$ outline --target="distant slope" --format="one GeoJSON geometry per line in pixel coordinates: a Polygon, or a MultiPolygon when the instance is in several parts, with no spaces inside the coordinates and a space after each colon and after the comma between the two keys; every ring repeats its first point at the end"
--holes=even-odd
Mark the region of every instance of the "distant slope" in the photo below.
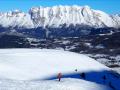
{"type": "Polygon", "coordinates": [[[0,12],[0,26],[6,27],[10,27],[14,28],[18,27],[19,28],[28,28],[45,27],[59,27],[64,24],[67,24],[67,26],[72,25],[70,24],[77,25],[86,25],[98,28],[101,27],[113,27],[118,28],[120,24],[120,19],[119,15],[114,15],[112,16],[106,13],[99,10],[95,10],[91,8],[88,6],[79,6],[75,5],[71,6],[66,6],[58,5],[60,6],[46,7],[41,7],[43,6],[38,7],[34,7],[29,10],[29,13],[25,13],[21,11],[17,10],[13,11],[11,11],[4,13],[0,12]]]}
{"type": "Polygon", "coordinates": [[[77,37],[89,35],[108,34],[108,33],[115,32],[119,31],[120,25],[120,16],[118,15],[110,15],[106,13],[99,10],[95,10],[91,8],[88,6],[79,6],[75,5],[71,6],[66,6],[58,5],[60,6],[46,7],[41,7],[43,6],[38,7],[34,7],[30,9],[28,13],[24,13],[24,12],[18,10],[6,12],[0,12],[0,34],[3,33],[11,33],[16,34],[18,33],[28,37],[37,38],[51,38],[70,37],[77,37]]]}

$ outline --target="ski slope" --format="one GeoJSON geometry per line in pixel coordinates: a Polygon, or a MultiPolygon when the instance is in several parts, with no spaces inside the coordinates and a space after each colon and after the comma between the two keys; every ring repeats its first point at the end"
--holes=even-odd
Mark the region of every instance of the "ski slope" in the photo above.
{"type": "Polygon", "coordinates": [[[63,81],[59,82],[56,80],[40,81],[35,82],[21,81],[14,81],[8,80],[10,81],[6,80],[8,81],[5,80],[0,83],[0,90],[113,90],[107,86],[98,84],[91,82],[83,80],[77,79],[73,79],[69,78],[67,79],[63,79],[61,80],[63,81]]]}
{"type": "Polygon", "coordinates": [[[84,55],[66,51],[59,50],[43,49],[0,49],[0,90],[113,90],[113,86],[115,88],[114,90],[119,90],[120,82],[120,80],[118,76],[117,79],[114,75],[110,74],[110,70],[109,68],[90,58],[84,55]],[[57,75],[61,72],[62,74],[62,78],[60,82],[56,79],[57,75]],[[86,74],[85,78],[83,78],[79,75],[84,72],[86,74]],[[104,81],[102,77],[104,76],[105,74],[107,78],[108,79],[104,81]],[[110,83],[111,82],[112,84],[112,88],[109,83],[110,83]],[[77,71],[74,70],[78,69],[77,70],[77,71]]]}
{"type": "Polygon", "coordinates": [[[96,71],[107,70],[108,68],[92,59],[88,57],[83,55],[70,52],[64,51],[55,50],[39,49],[3,49],[1,50],[0,51],[0,77],[9,79],[20,80],[28,80],[39,79],[43,79],[52,76],[56,75],[61,72],[61,73],[66,74],[71,73],[75,73],[75,69],[77,69],[81,72],[90,71],[96,71]]]}

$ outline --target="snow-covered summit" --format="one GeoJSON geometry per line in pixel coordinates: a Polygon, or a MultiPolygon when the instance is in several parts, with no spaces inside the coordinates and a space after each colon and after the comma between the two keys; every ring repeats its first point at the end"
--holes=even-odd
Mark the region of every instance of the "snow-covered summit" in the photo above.
{"type": "Polygon", "coordinates": [[[99,28],[100,27],[114,27],[116,28],[120,26],[120,21],[119,23],[120,17],[118,16],[111,16],[102,11],[96,10],[93,9],[88,6],[80,6],[76,5],[70,6],[66,6],[58,5],[60,6],[46,7],[41,7],[43,6],[38,7],[34,7],[29,10],[29,14],[27,13],[19,12],[21,11],[17,10],[10,12],[4,13],[0,13],[0,25],[4,26],[5,27],[10,27],[8,26],[17,27],[15,26],[20,27],[32,28],[39,27],[43,27],[47,26],[58,27],[63,24],[67,24],[68,27],[70,24],[77,25],[75,24],[84,25],[88,25],[90,26],[99,28]]]}
{"type": "Polygon", "coordinates": [[[107,14],[103,12],[98,10],[94,10],[92,9],[88,6],[83,6],[83,7],[75,5],[71,6],[63,6],[59,5],[61,6],[45,7],[37,7],[31,8],[29,12],[31,16],[35,26],[44,26],[48,25],[49,26],[53,26],[57,27],[61,25],[61,24],[65,24],[69,25],[72,24],[77,25],[75,24],[86,25],[98,27],[106,27],[104,26],[111,27],[116,27],[116,22],[107,14]]]}
{"type": "Polygon", "coordinates": [[[4,13],[1,12],[0,15],[0,26],[7,27],[14,27],[12,28],[17,27],[23,28],[21,27],[28,28],[33,28],[34,27],[33,22],[32,22],[29,14],[27,13],[22,12],[18,10],[13,10],[15,11],[11,11],[4,13]]]}

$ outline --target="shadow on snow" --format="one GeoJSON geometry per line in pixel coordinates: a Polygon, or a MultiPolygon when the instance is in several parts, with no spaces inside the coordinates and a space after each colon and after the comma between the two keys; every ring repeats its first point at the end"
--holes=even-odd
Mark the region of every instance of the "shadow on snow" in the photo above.
{"type": "MultiPolygon", "coordinates": [[[[114,90],[119,90],[120,86],[120,75],[112,71],[106,71],[108,70],[104,71],[100,71],[96,72],[97,71],[85,72],[81,72],[75,71],[75,73],[71,73],[65,74],[63,72],[61,79],[62,81],[62,78],[71,78],[82,79],[88,81],[93,82],[98,84],[107,85],[113,89],[114,90]]],[[[42,79],[43,80],[53,80],[58,79],[57,76],[58,74],[54,75],[53,75],[49,77],[42,79]]],[[[39,81],[39,79],[38,79],[34,81],[39,81]]]]}

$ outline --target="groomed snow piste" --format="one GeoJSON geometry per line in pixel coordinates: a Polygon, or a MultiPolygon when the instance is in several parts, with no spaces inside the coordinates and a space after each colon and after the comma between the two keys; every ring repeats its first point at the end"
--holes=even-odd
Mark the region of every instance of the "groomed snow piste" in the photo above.
{"type": "Polygon", "coordinates": [[[4,49],[6,50],[2,49],[0,51],[0,77],[3,78],[19,80],[27,80],[40,79],[44,79],[48,77],[50,77],[56,75],[61,72],[61,73],[66,74],[71,73],[75,73],[75,69],[77,69],[81,72],[90,71],[96,71],[107,70],[108,68],[94,60],[84,55],[80,54],[73,53],[71,52],[55,50],[39,49],[4,49]]]}
{"type": "Polygon", "coordinates": [[[103,71],[109,71],[109,68],[86,56],[81,54],[78,54],[66,51],[57,50],[37,49],[0,49],[0,90],[113,90],[113,88],[112,87],[118,88],[115,90],[119,90],[119,84],[120,80],[111,75],[109,75],[109,73],[103,71]],[[57,77],[57,75],[60,71],[62,74],[63,75],[68,75],[68,77],[65,78],[64,76],[60,82],[56,79],[52,77],[57,77]],[[80,78],[80,73],[84,73],[83,72],[86,74],[86,78],[80,78]],[[106,81],[103,81],[102,76],[105,75],[106,75],[107,79],[106,81]],[[75,78],[69,76],[73,76],[74,76],[74,74],[78,74],[78,78],[75,78]],[[109,82],[113,83],[111,87],[109,83],[109,82]],[[79,70],[76,73],[75,69],[79,70]]]}
{"type": "Polygon", "coordinates": [[[59,82],[56,80],[40,81],[33,82],[27,81],[15,81],[9,80],[9,81],[7,80],[1,81],[0,86],[0,90],[112,90],[110,87],[103,85],[98,84],[91,82],[79,79],[75,79],[67,78],[68,79],[63,79],[61,80],[63,81],[59,82]]]}

